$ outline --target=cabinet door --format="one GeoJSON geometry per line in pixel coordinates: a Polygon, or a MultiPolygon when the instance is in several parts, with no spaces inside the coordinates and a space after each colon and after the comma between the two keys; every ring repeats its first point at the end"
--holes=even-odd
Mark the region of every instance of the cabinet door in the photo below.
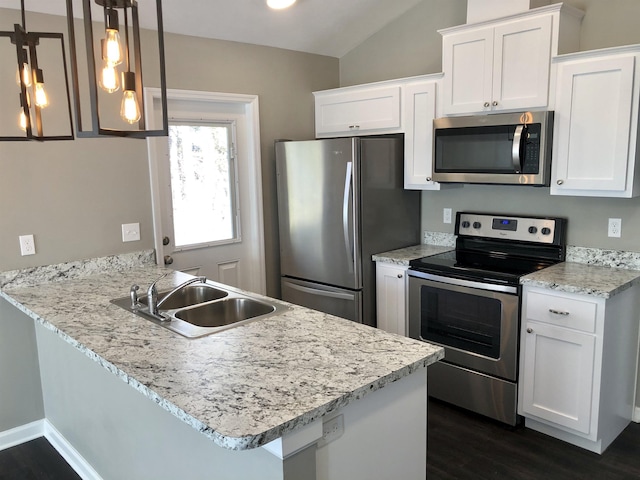
{"type": "Polygon", "coordinates": [[[493,110],[503,110],[526,109],[547,106],[548,100],[551,51],[552,20],[551,16],[535,18],[511,22],[495,27],[493,74],[491,105],[493,110]]]}
{"type": "Polygon", "coordinates": [[[396,266],[377,262],[376,265],[376,292],[377,314],[377,327],[388,332],[406,336],[407,332],[406,327],[406,273],[407,267],[396,266]]]}
{"type": "Polygon", "coordinates": [[[558,64],[557,94],[554,127],[554,157],[552,172],[551,194],[568,195],[631,197],[632,179],[629,167],[633,167],[634,155],[629,155],[634,72],[636,59],[634,55],[620,55],[608,58],[604,57],[558,64]]]}
{"type": "Polygon", "coordinates": [[[388,133],[400,130],[400,86],[387,86],[385,87],[369,87],[329,93],[323,93],[316,96],[315,103],[315,116],[316,136],[346,136],[376,133],[388,133]]]}
{"type": "Polygon", "coordinates": [[[445,74],[443,86],[443,114],[456,114],[489,111],[492,92],[494,28],[485,28],[471,31],[450,34],[443,37],[443,70],[445,74]]]}
{"type": "Polygon", "coordinates": [[[552,325],[528,321],[522,333],[521,349],[523,348],[520,385],[521,409],[520,413],[525,416],[533,416],[588,435],[590,431],[592,411],[594,363],[596,336],[552,325]]]}
{"type": "Polygon", "coordinates": [[[405,133],[404,162],[404,188],[409,189],[429,189],[436,190],[440,189],[440,184],[431,180],[432,170],[433,144],[433,120],[435,116],[436,105],[435,100],[437,86],[435,82],[422,82],[409,84],[403,87],[402,93],[403,103],[403,129],[405,133]]]}

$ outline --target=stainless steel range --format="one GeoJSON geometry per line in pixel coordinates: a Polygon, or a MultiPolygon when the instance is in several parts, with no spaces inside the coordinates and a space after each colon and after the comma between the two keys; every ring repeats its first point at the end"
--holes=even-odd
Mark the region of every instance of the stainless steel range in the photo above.
{"type": "Polygon", "coordinates": [[[457,237],[456,250],[411,261],[409,272],[409,336],[445,347],[445,359],[429,367],[428,376],[428,391],[431,396],[490,417],[511,425],[517,424],[517,391],[521,288],[519,284],[519,277],[565,260],[566,246],[566,218],[516,216],[466,212],[457,212],[455,230],[457,237]]]}

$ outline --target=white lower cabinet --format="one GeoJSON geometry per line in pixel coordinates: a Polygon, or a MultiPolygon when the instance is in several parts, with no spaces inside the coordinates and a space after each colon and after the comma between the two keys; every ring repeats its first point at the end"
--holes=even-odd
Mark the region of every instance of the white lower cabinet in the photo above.
{"type": "Polygon", "coordinates": [[[407,274],[408,266],[399,265],[388,263],[376,262],[376,297],[377,319],[377,327],[388,332],[405,336],[407,335],[406,296],[407,274]]]}
{"type": "Polygon", "coordinates": [[[630,421],[633,415],[638,341],[637,294],[637,288],[632,288],[610,299],[560,292],[525,286],[523,294],[518,412],[525,417],[526,426],[601,454],[630,421]]]}

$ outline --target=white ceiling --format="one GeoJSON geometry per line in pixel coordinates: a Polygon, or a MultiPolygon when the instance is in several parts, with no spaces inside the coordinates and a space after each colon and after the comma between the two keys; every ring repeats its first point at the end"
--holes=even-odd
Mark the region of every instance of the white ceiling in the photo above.
{"type": "MultiPolygon", "coordinates": [[[[299,0],[289,9],[277,11],[266,7],[266,0],[163,0],[162,5],[165,32],[178,33],[208,38],[213,38],[276,47],[330,56],[339,58],[364,41],[377,31],[423,0],[299,0]]],[[[25,9],[29,11],[65,15],[66,0],[25,0],[25,9]]],[[[145,21],[145,12],[155,9],[155,2],[150,0],[138,0],[141,26],[149,28],[145,21]]],[[[0,7],[20,9],[20,0],[0,0],[0,7]]],[[[81,11],[80,0],[74,0],[74,13],[81,11]]],[[[0,29],[9,30],[13,25],[3,25],[0,19],[0,29]]]]}

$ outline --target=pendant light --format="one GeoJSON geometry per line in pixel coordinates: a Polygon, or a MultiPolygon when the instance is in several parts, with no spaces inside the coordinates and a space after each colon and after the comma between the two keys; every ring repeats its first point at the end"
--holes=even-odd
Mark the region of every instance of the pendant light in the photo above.
{"type": "MultiPolygon", "coordinates": [[[[82,0],[82,12],[83,32],[76,35],[74,21],[73,0],[67,0],[67,13],[78,137],[97,137],[107,135],[140,138],[168,135],[167,103],[163,29],[161,0],[144,0],[149,4],[155,3],[155,28],[158,42],[145,45],[145,55],[157,54],[157,61],[144,62],[148,69],[150,64],[159,66],[152,77],[160,85],[162,125],[158,130],[146,130],[145,107],[143,103],[143,67],[140,28],[138,14],[138,4],[136,0],[82,0]],[[94,30],[94,26],[99,23],[92,18],[92,9],[99,7],[102,12],[102,25],[94,30]],[[78,60],[81,55],[87,57],[86,66],[78,60]],[[89,93],[88,101],[80,96],[85,90],[89,93]],[[82,121],[90,117],[90,128],[82,121]],[[83,67],[87,75],[79,73],[83,67]],[[101,45],[97,52],[95,45],[101,45]]],[[[145,76],[150,73],[145,69],[145,76]]]]}
{"type": "Polygon", "coordinates": [[[74,138],[64,45],[62,34],[37,32],[28,32],[26,28],[26,20],[24,0],[21,0],[21,24],[14,24],[14,31],[0,31],[0,40],[10,41],[15,46],[17,63],[16,80],[17,87],[15,91],[1,92],[19,100],[15,102],[17,115],[13,130],[7,134],[0,132],[0,141],[29,140],[70,140],[74,138]],[[38,65],[38,50],[44,49],[46,56],[52,56],[53,50],[59,49],[59,56],[55,55],[54,61],[49,57],[45,63],[50,66],[57,60],[58,75],[51,77],[62,78],[62,82],[57,82],[55,101],[51,98],[46,84],[44,70],[38,65]],[[50,107],[50,102],[56,103],[55,114],[51,117],[45,133],[43,109],[50,107]],[[68,131],[64,127],[67,123],[59,121],[65,114],[68,119],[68,131]],[[53,136],[47,133],[53,131],[53,136]]]}

